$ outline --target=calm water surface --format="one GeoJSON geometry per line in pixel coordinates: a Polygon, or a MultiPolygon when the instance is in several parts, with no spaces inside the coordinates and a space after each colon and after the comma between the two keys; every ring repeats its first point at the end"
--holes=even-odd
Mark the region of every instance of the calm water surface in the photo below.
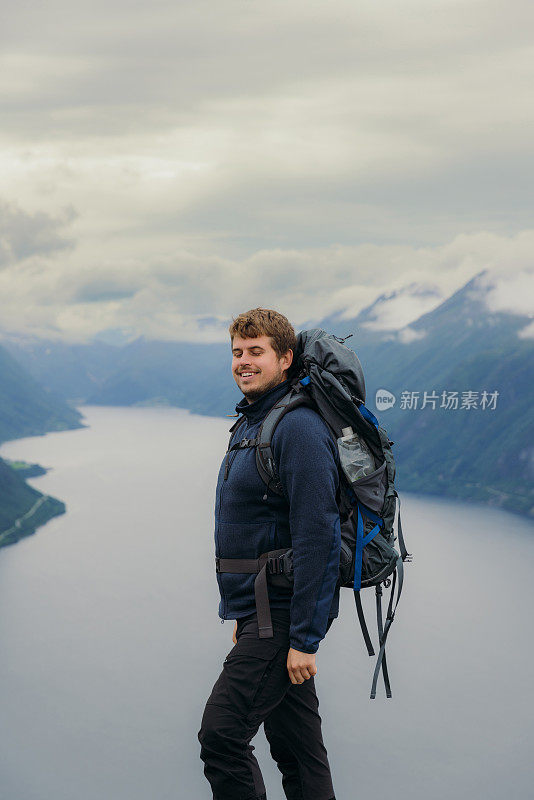
{"type": "MultiPolygon", "coordinates": [[[[0,798],[12,800],[210,800],[211,792],[202,772],[197,735],[204,703],[231,643],[233,622],[220,623],[213,560],[213,505],[215,481],[231,421],[194,416],[183,410],[85,407],[87,429],[10,442],[1,447],[1,456],[37,461],[52,470],[31,484],[67,503],[67,514],[48,523],[33,536],[0,552],[0,685],[2,692],[0,766],[0,798]]],[[[317,684],[324,733],[338,800],[393,796],[399,800],[531,800],[533,727],[532,633],[534,526],[517,517],[485,508],[403,495],[402,516],[409,550],[415,553],[388,647],[394,699],[368,700],[373,661],[367,657],[349,590],[342,591],[341,613],[319,650],[317,684]]],[[[254,741],[271,800],[284,800],[279,778],[261,729],[254,741]]],[[[368,593],[369,618],[373,622],[373,592],[368,593]]]]}

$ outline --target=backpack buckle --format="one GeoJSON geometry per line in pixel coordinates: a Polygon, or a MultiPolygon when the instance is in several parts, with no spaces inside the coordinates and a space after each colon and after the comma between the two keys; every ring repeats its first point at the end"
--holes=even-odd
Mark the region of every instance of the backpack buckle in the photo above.
{"type": "Polygon", "coordinates": [[[279,555],[269,557],[268,562],[268,566],[267,568],[269,573],[275,575],[287,575],[291,572],[292,564],[292,554],[286,551],[279,555]]]}
{"type": "Polygon", "coordinates": [[[274,557],[270,557],[268,560],[268,570],[270,574],[278,575],[283,573],[283,565],[282,560],[283,556],[278,556],[274,557]]]}

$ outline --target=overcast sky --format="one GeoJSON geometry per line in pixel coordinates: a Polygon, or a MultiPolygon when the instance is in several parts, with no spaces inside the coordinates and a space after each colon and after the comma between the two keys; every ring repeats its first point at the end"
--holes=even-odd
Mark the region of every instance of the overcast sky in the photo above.
{"type": "MultiPolygon", "coordinates": [[[[298,324],[347,307],[353,314],[384,292],[422,283],[435,303],[487,267],[498,277],[494,305],[528,312],[534,262],[533,180],[534,122],[534,5],[531,0],[212,0],[153,2],[50,0],[45,2],[3,2],[2,21],[0,170],[0,328],[83,341],[102,329],[117,328],[158,338],[205,339],[220,337],[221,321],[257,304],[278,308],[298,324]]],[[[405,305],[398,324],[411,315],[405,305]]]]}

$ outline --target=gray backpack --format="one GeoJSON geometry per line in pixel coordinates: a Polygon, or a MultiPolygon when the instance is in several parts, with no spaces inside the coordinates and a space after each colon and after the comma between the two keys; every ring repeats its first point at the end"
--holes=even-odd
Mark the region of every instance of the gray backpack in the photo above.
{"type": "MultiPolygon", "coordinates": [[[[299,405],[308,405],[319,413],[337,439],[340,459],[340,489],[338,496],[341,524],[341,553],[338,582],[341,587],[350,588],[354,593],[357,613],[369,655],[375,654],[364,616],[360,594],[360,589],[375,586],[379,650],[372,681],[371,699],[375,698],[378,675],[382,670],[387,697],[392,697],[385,653],[386,641],[402,591],[404,573],[403,562],[411,560],[404,543],[400,514],[400,499],[394,486],[395,464],[391,449],[392,443],[374,415],[365,406],[365,384],[362,367],[356,354],[340,339],[320,329],[313,329],[299,333],[290,378],[291,390],[268,413],[255,440],[256,462],[259,474],[270,489],[279,495],[283,493],[276,471],[271,447],[272,437],[277,425],[283,416],[299,405]],[[391,589],[385,622],[382,611],[383,587],[391,589]],[[393,531],[397,515],[397,534],[393,531]]],[[[292,549],[265,554],[268,582],[280,585],[292,585],[292,549]]]]}

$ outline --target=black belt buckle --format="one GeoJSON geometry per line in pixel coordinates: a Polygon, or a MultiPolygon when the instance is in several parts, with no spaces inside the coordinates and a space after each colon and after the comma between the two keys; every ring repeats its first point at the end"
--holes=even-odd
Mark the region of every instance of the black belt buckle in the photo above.
{"type": "Polygon", "coordinates": [[[219,573],[220,571],[220,558],[216,556],[215,561],[216,569],[216,573],[219,573]]]}

